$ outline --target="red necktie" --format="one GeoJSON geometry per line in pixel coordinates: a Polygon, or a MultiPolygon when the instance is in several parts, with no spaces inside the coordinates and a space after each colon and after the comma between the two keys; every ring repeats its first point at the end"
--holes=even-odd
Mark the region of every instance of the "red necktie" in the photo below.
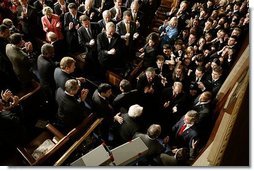
{"type": "Polygon", "coordinates": [[[185,123],[180,129],[178,133],[178,136],[181,136],[185,129],[187,125],[185,123]]]}

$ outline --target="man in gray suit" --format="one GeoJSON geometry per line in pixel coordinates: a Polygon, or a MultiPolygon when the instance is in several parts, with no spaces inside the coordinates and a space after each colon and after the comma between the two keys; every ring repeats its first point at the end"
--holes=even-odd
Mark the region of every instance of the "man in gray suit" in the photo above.
{"type": "Polygon", "coordinates": [[[23,38],[22,40],[22,35],[18,33],[15,33],[10,36],[10,44],[7,44],[6,47],[6,54],[11,62],[12,64],[13,69],[17,77],[21,83],[23,88],[30,88],[32,85],[32,81],[35,77],[31,70],[31,65],[28,58],[28,53],[26,52],[31,52],[32,50],[32,46],[31,42],[24,42],[23,38]]]}

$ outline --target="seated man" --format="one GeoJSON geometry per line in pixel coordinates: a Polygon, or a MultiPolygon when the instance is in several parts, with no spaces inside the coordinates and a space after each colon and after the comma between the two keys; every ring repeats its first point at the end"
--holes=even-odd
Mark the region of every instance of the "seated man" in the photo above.
{"type": "Polygon", "coordinates": [[[86,112],[85,104],[83,103],[85,100],[89,91],[88,89],[82,89],[79,96],[78,95],[79,99],[76,98],[77,94],[79,90],[80,86],[77,80],[73,79],[71,79],[65,82],[65,91],[60,88],[59,87],[56,93],[56,99],[58,106],[57,119],[58,117],[59,126],[62,127],[63,131],[69,132],[71,129],[75,127],[83,121],[83,119],[87,117],[86,112]]]}

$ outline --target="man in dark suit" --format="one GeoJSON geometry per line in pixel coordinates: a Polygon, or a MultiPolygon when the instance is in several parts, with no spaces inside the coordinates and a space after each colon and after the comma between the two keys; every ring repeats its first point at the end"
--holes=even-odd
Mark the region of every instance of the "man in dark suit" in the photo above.
{"type": "Polygon", "coordinates": [[[77,5],[74,3],[70,3],[68,6],[69,12],[65,13],[64,18],[64,27],[66,38],[67,45],[70,52],[78,52],[80,49],[79,45],[77,29],[78,30],[80,26],[79,17],[83,14],[77,11],[77,5]]]}
{"type": "Polygon", "coordinates": [[[192,109],[193,109],[198,112],[198,118],[197,123],[196,125],[202,139],[202,143],[204,143],[203,141],[205,141],[209,136],[209,134],[212,128],[212,126],[215,120],[215,118],[213,118],[211,111],[211,107],[212,93],[208,91],[206,91],[204,92],[194,100],[194,105],[193,103],[192,109]]]}
{"type": "Polygon", "coordinates": [[[21,5],[17,7],[17,16],[21,25],[21,28],[22,32],[26,35],[24,36],[30,40],[30,38],[35,38],[33,37],[36,31],[40,29],[39,28],[36,23],[37,19],[36,18],[36,12],[34,7],[29,5],[28,2],[28,0],[19,0],[20,4],[21,5]],[[34,27],[31,27],[32,26],[34,27]]]}
{"type": "Polygon", "coordinates": [[[201,94],[204,90],[205,92],[205,89],[203,85],[207,85],[205,71],[204,72],[204,67],[200,66],[198,66],[195,71],[195,73],[192,72],[189,77],[189,83],[188,85],[192,84],[196,84],[197,85],[199,89],[198,90],[198,94],[201,94]]]}
{"type": "Polygon", "coordinates": [[[127,111],[131,105],[138,104],[140,103],[140,99],[138,91],[135,88],[133,91],[131,85],[129,81],[125,79],[124,79],[120,82],[119,86],[121,93],[116,96],[113,102],[113,106],[116,111],[119,111],[124,113],[127,112],[127,111]]]}
{"type": "MultiPolygon", "coordinates": [[[[56,84],[56,88],[57,88],[61,87],[64,91],[65,87],[65,84],[67,80],[75,78],[72,74],[73,74],[76,67],[75,66],[76,61],[71,57],[64,57],[60,62],[60,68],[58,67],[55,69],[54,74],[54,79],[56,84]]],[[[78,77],[75,79],[81,82],[81,83],[85,82],[85,78],[83,77],[78,77]]]]}
{"type": "Polygon", "coordinates": [[[158,117],[156,115],[160,108],[160,97],[163,86],[161,82],[161,78],[159,78],[159,76],[155,74],[155,69],[151,67],[150,67],[146,69],[145,74],[139,76],[137,83],[137,89],[141,96],[141,104],[144,108],[144,118],[147,122],[146,121],[147,126],[148,126],[156,121],[158,121],[158,117]]]}
{"type": "Polygon", "coordinates": [[[162,145],[158,140],[159,135],[160,137],[161,130],[161,126],[156,124],[152,124],[147,130],[147,133],[145,134],[140,133],[136,133],[133,138],[135,138],[140,137],[144,143],[145,143],[148,148],[148,150],[145,156],[148,160],[148,162],[152,160],[151,159],[161,154],[163,151],[164,150],[162,145]]]}
{"type": "Polygon", "coordinates": [[[171,149],[177,148],[181,148],[183,147],[188,148],[192,148],[192,144],[193,140],[195,141],[199,139],[199,136],[198,131],[196,127],[196,124],[198,120],[198,114],[196,111],[192,110],[190,110],[173,126],[171,132],[169,132],[169,137],[168,135],[165,139],[164,137],[164,143],[169,143],[171,149]]]}
{"type": "Polygon", "coordinates": [[[97,44],[98,58],[99,62],[103,68],[107,69],[116,70],[123,70],[124,64],[123,65],[122,49],[123,45],[122,41],[120,37],[116,32],[115,34],[115,26],[113,22],[108,22],[106,25],[106,32],[104,32],[100,33],[97,37],[97,44]]]}
{"type": "Polygon", "coordinates": [[[100,20],[98,22],[100,28],[99,32],[100,31],[102,32],[106,30],[106,23],[110,22],[114,22],[111,17],[111,12],[109,10],[105,10],[104,12],[103,10],[102,17],[104,17],[100,20]]]}
{"type": "Polygon", "coordinates": [[[156,74],[160,76],[163,81],[164,82],[162,82],[164,86],[166,86],[168,81],[167,82],[167,77],[168,79],[170,72],[169,67],[166,63],[165,65],[165,59],[162,55],[158,55],[157,57],[155,69],[156,74]]]}
{"type": "Polygon", "coordinates": [[[12,91],[16,91],[19,89],[18,84],[19,86],[19,82],[13,70],[11,61],[9,59],[6,54],[6,46],[9,42],[10,32],[8,27],[4,25],[0,25],[0,79],[0,89],[11,89],[12,91]]]}
{"type": "Polygon", "coordinates": [[[161,120],[162,118],[161,122],[164,124],[161,126],[166,126],[170,125],[172,126],[182,117],[184,112],[186,112],[184,107],[185,105],[186,99],[186,95],[183,90],[183,84],[180,82],[174,82],[172,87],[173,88],[169,87],[163,90],[162,95],[162,102],[163,106],[161,120]]]}
{"type": "Polygon", "coordinates": [[[213,68],[212,71],[211,75],[208,75],[206,79],[206,85],[205,85],[201,83],[200,84],[199,86],[202,86],[202,89],[209,91],[211,91],[211,92],[214,98],[217,94],[217,93],[222,85],[223,84],[223,80],[222,75],[223,70],[221,66],[217,66],[213,68]]]}
{"type": "Polygon", "coordinates": [[[88,93],[88,89],[82,89],[79,96],[80,100],[80,101],[74,96],[76,96],[78,92],[80,87],[78,81],[74,79],[71,79],[66,81],[65,86],[65,91],[60,88],[58,88],[56,95],[56,100],[58,104],[58,109],[57,116],[59,123],[60,126],[62,126],[62,129],[66,132],[70,131],[71,129],[75,127],[80,123],[81,123],[83,119],[87,117],[87,115],[85,111],[85,107],[84,102],[86,98],[88,93]]]}
{"type": "Polygon", "coordinates": [[[101,13],[106,10],[108,10],[114,6],[114,1],[112,0],[97,0],[95,1],[94,2],[94,7],[98,9],[97,10],[101,13]]]}
{"type": "Polygon", "coordinates": [[[108,137],[109,131],[110,126],[112,126],[113,120],[113,115],[114,111],[110,102],[109,99],[112,94],[112,88],[109,84],[103,83],[101,84],[100,84],[97,90],[93,93],[92,100],[92,106],[98,118],[104,118],[104,119],[100,128],[100,133],[101,135],[103,140],[108,141],[108,137]]]}
{"type": "Polygon", "coordinates": [[[122,20],[123,13],[126,9],[127,8],[121,5],[123,5],[122,0],[114,0],[114,5],[115,3],[114,8],[113,6],[110,10],[112,18],[116,23],[120,21],[121,20],[122,20]]]}
{"type": "Polygon", "coordinates": [[[144,23],[143,16],[144,18],[144,13],[139,10],[139,8],[140,6],[138,1],[133,1],[130,6],[130,9],[128,9],[131,13],[131,17],[132,21],[136,24],[136,27],[139,33],[142,33],[144,23]]]}
{"type": "Polygon", "coordinates": [[[137,33],[136,24],[132,21],[131,20],[131,12],[129,11],[125,11],[123,14],[123,20],[117,23],[116,27],[116,31],[120,36],[122,40],[123,40],[125,45],[124,47],[125,61],[130,62],[135,56],[135,43],[139,35],[138,31],[137,33]]]}
{"type": "Polygon", "coordinates": [[[113,139],[115,140],[121,144],[131,140],[134,135],[137,131],[141,131],[141,125],[142,125],[139,119],[143,112],[143,107],[142,107],[137,104],[131,106],[130,107],[127,113],[121,114],[120,117],[122,117],[122,120],[117,124],[115,132],[116,132],[117,137],[113,139]]]}
{"type": "Polygon", "coordinates": [[[98,32],[99,29],[97,28],[99,27],[97,23],[91,23],[89,17],[85,15],[83,15],[80,17],[80,21],[82,25],[78,30],[78,37],[79,43],[81,46],[81,50],[82,52],[86,52],[86,58],[88,63],[87,67],[90,67],[91,69],[95,69],[98,64],[97,54],[96,43],[96,39],[98,32]]]}
{"type": "Polygon", "coordinates": [[[67,51],[66,47],[65,42],[64,40],[57,39],[57,35],[53,32],[48,32],[47,37],[48,41],[49,39],[50,45],[51,43],[54,47],[55,54],[53,60],[59,62],[60,62],[60,61],[63,57],[67,55],[67,51]]]}
{"type": "Polygon", "coordinates": [[[10,36],[10,44],[7,44],[6,47],[6,54],[11,62],[12,64],[13,69],[23,88],[31,88],[33,79],[36,78],[34,74],[31,71],[31,65],[28,58],[28,54],[25,52],[27,51],[31,52],[32,50],[32,46],[31,42],[26,42],[26,44],[22,38],[22,35],[18,33],[15,33],[10,36]]]}
{"type": "Polygon", "coordinates": [[[49,102],[53,107],[55,94],[56,87],[55,89],[54,72],[57,63],[55,63],[52,59],[54,56],[54,49],[53,45],[49,44],[44,44],[41,48],[41,54],[38,58],[37,61],[37,67],[39,74],[39,78],[41,86],[43,89],[46,97],[49,102]]]}

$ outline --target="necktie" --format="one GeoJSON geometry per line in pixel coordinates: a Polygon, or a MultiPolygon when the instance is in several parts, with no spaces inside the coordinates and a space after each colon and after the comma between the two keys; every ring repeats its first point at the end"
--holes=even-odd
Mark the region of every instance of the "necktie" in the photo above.
{"type": "Polygon", "coordinates": [[[135,23],[136,19],[136,15],[138,14],[134,13],[133,16],[133,20],[135,23]]]}
{"type": "Polygon", "coordinates": [[[92,38],[92,36],[91,32],[89,28],[86,29],[86,30],[88,34],[89,38],[92,38]]]}
{"type": "Polygon", "coordinates": [[[178,136],[181,136],[185,129],[187,125],[185,123],[180,129],[178,133],[178,136]]]}
{"type": "MultiPolygon", "coordinates": [[[[129,33],[130,33],[130,24],[128,22],[126,25],[126,32],[129,33]]],[[[126,44],[127,47],[129,44],[129,37],[127,37],[126,40],[125,44],[126,44]]]]}

